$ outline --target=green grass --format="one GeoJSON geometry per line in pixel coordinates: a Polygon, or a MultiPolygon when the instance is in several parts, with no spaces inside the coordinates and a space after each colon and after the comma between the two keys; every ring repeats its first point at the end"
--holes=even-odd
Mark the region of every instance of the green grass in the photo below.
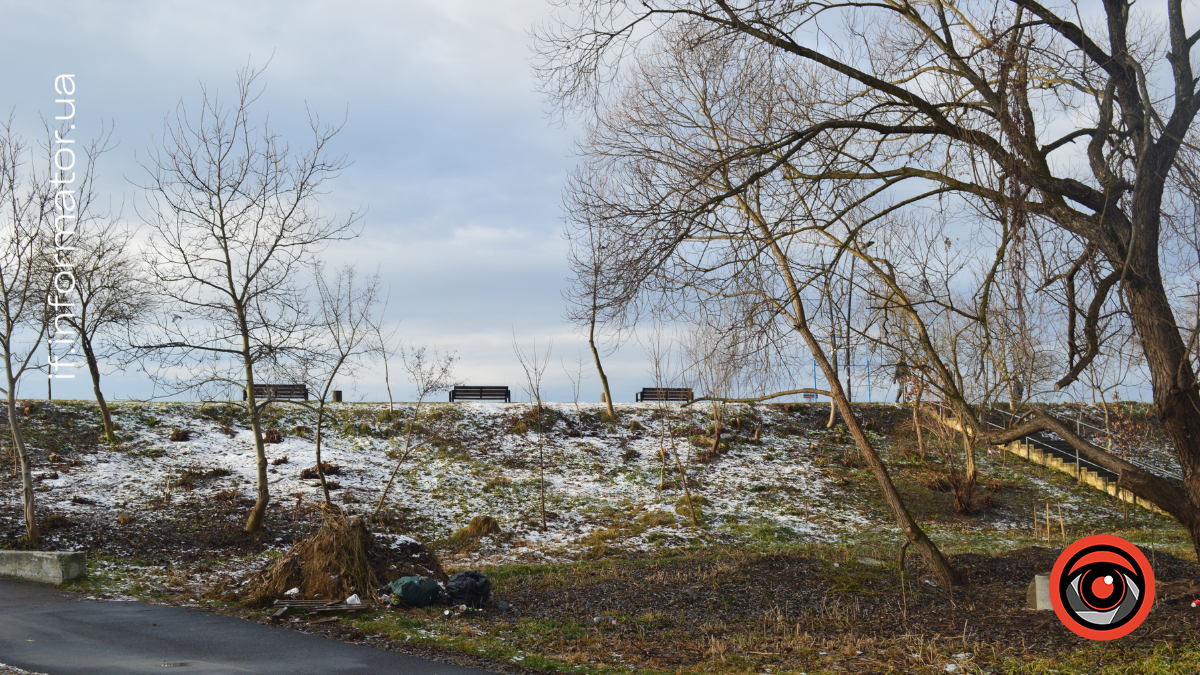
{"type": "Polygon", "coordinates": [[[1066,655],[1020,659],[1006,659],[1003,665],[1004,672],[1016,675],[1193,675],[1200,672],[1200,648],[1196,645],[1178,648],[1162,644],[1149,655],[1140,655],[1131,661],[1126,647],[1119,642],[1113,643],[1094,643],[1066,655]]]}

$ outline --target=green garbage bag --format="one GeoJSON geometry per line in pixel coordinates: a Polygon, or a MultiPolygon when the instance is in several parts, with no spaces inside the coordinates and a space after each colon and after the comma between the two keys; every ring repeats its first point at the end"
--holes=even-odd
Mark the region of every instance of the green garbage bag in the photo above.
{"type": "Polygon", "coordinates": [[[441,588],[438,582],[432,578],[421,576],[407,576],[401,578],[389,585],[394,595],[394,603],[412,607],[423,607],[435,604],[438,599],[441,588]]]}

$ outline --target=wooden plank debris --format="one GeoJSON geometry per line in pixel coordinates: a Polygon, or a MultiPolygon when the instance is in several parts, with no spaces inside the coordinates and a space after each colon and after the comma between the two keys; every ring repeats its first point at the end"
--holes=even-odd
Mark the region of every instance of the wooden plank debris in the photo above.
{"type": "Polygon", "coordinates": [[[312,613],[355,612],[372,609],[375,605],[365,603],[359,604],[349,604],[339,601],[330,602],[326,601],[284,600],[278,600],[272,605],[280,611],[278,613],[290,609],[303,610],[312,613]]]}

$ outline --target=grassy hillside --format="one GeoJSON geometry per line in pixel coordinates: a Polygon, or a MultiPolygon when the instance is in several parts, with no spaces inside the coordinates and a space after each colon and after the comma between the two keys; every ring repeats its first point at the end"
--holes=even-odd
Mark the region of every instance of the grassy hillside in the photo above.
{"type": "MultiPolygon", "coordinates": [[[[482,568],[496,579],[497,596],[521,607],[520,616],[496,612],[453,621],[438,613],[381,614],[352,622],[352,630],[409,645],[419,643],[555,670],[732,670],[773,667],[875,672],[856,652],[871,653],[880,673],[894,667],[1004,664],[1016,659],[1049,659],[1050,669],[1091,648],[1020,609],[1029,577],[1048,568],[1061,542],[1098,531],[1119,534],[1144,546],[1174,579],[1197,574],[1184,531],[1173,522],[1138,508],[1124,509],[1109,496],[1011,456],[980,451],[981,484],[972,514],[955,513],[936,444],[923,457],[917,452],[909,408],[882,404],[857,406],[915,517],[973,579],[972,588],[951,593],[932,585],[909,555],[910,578],[901,589],[895,559],[901,541],[874,481],[843,429],[825,429],[828,405],[734,406],[717,453],[711,453],[712,420],[705,409],[632,403],[618,406],[619,420],[606,423],[597,404],[552,404],[540,435],[528,404],[459,403],[426,405],[415,422],[416,449],[401,468],[377,528],[388,537],[414,536],[432,546],[449,570],[482,568]],[[1050,506],[1055,541],[1034,547],[1032,516],[1050,506]],[[496,518],[502,533],[474,539],[460,530],[480,514],[496,518]],[[669,437],[685,470],[699,525],[694,526],[669,437]],[[543,485],[547,514],[543,530],[540,505],[543,485]]],[[[254,498],[254,453],[244,415],[234,404],[122,403],[115,406],[122,442],[116,447],[97,444],[97,414],[88,402],[35,402],[22,411],[34,450],[39,510],[46,523],[46,548],[85,548],[91,553],[90,579],[78,587],[98,597],[137,597],[180,603],[224,602],[246,577],[314,528],[321,494],[318,481],[300,476],[313,462],[315,413],[287,404],[269,412],[269,426],[280,431],[282,442],[268,445],[273,500],[266,531],[249,535],[240,529],[254,498]]],[[[371,512],[402,448],[410,405],[337,404],[326,422],[323,457],[338,468],[330,478],[334,502],[353,514],[371,512]]],[[[10,458],[0,451],[0,545],[20,546],[19,486],[10,458]]],[[[1174,630],[1169,649],[1190,649],[1191,634],[1174,630]]]]}

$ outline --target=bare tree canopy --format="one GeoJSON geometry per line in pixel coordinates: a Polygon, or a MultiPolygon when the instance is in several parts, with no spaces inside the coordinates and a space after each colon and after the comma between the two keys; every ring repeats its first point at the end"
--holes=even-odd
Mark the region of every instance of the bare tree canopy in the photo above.
{"type": "Polygon", "coordinates": [[[328,145],[340,129],[311,118],[311,146],[297,153],[264,120],[256,123],[251,110],[262,89],[256,82],[260,72],[248,68],[239,74],[236,92],[231,104],[204,87],[198,113],[190,113],[182,103],[165,125],[164,138],[144,164],[148,177],[143,187],[147,205],[138,210],[151,230],[146,252],[155,289],[169,309],[157,318],[152,337],[137,346],[155,354],[169,377],[175,366],[186,366],[193,375],[174,386],[196,388],[220,384],[245,388],[258,460],[258,501],[247,522],[247,530],[259,530],[268,504],[267,467],[259,415],[268,402],[257,399],[253,388],[259,371],[283,363],[301,351],[306,328],[311,325],[306,299],[308,268],[317,253],[329,242],[354,236],[355,215],[340,219],[322,214],[317,205],[325,184],[347,164],[345,158],[330,155],[328,145]]]}
{"type": "Polygon", "coordinates": [[[611,276],[605,270],[619,244],[614,241],[604,241],[605,231],[597,227],[587,226],[573,229],[569,225],[566,231],[568,243],[568,263],[571,274],[568,287],[563,294],[567,307],[565,318],[582,331],[586,331],[589,347],[601,384],[608,417],[615,420],[616,415],[608,379],[604,371],[601,359],[602,345],[606,338],[619,343],[622,329],[629,323],[629,315],[623,311],[627,306],[619,294],[606,293],[601,284],[611,276]]]}
{"type": "Polygon", "coordinates": [[[101,361],[129,352],[126,348],[131,336],[156,308],[156,300],[146,278],[144,267],[134,248],[134,230],[121,223],[119,215],[102,209],[95,187],[97,160],[112,148],[110,143],[111,127],[106,133],[104,128],[86,150],[86,164],[75,191],[77,220],[73,244],[77,248],[73,269],[79,301],[68,321],[78,336],[101,414],[104,438],[110,442],[117,442],[113,420],[101,388],[101,361]]]}
{"type": "Polygon", "coordinates": [[[1121,484],[1166,510],[1187,527],[1200,552],[1200,390],[1196,377],[1197,332],[1192,308],[1200,246],[1196,167],[1200,94],[1194,67],[1197,27],[1189,33],[1181,0],[1167,0],[1142,13],[1120,0],[1094,5],[1045,6],[1034,2],[802,3],[762,0],[571,0],[561,3],[559,19],[540,31],[538,71],[546,92],[563,113],[584,112],[592,119],[581,151],[586,160],[567,190],[571,221],[605,229],[624,244],[605,290],[629,303],[646,294],[690,292],[709,301],[749,297],[748,313],[797,329],[818,317],[832,279],[849,285],[860,301],[859,337],[894,357],[903,355],[978,440],[999,444],[1038,429],[1053,429],[1097,463],[1122,475],[1121,484]],[[1002,432],[985,425],[975,404],[1071,387],[1092,364],[1138,344],[1160,417],[1176,449],[1185,479],[1182,486],[1154,476],[1087,442],[1043,414],[1002,432]]]}
{"type": "Polygon", "coordinates": [[[279,370],[293,381],[305,383],[315,395],[316,405],[300,403],[316,410],[315,453],[316,469],[327,506],[331,504],[329,490],[322,459],[322,446],[327,408],[338,377],[355,377],[367,358],[378,350],[372,338],[378,334],[378,318],[375,313],[379,298],[379,276],[377,272],[360,277],[354,264],[344,264],[328,275],[323,264],[317,262],[314,266],[314,277],[317,294],[317,309],[303,349],[292,362],[279,370]]]}

